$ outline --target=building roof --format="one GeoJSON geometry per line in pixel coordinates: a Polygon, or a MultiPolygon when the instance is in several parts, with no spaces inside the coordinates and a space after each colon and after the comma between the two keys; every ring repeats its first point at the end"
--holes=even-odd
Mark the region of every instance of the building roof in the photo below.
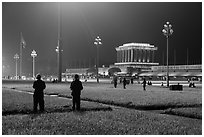
{"type": "Polygon", "coordinates": [[[146,43],[128,43],[124,44],[122,46],[116,47],[116,50],[127,49],[147,49],[158,50],[156,49],[158,48],[153,45],[146,43]]]}
{"type": "Polygon", "coordinates": [[[127,44],[122,44],[124,45],[118,47],[122,47],[132,46],[136,46],[139,47],[137,46],[142,47],[154,47],[154,45],[151,45],[147,43],[125,43],[127,44]]]}

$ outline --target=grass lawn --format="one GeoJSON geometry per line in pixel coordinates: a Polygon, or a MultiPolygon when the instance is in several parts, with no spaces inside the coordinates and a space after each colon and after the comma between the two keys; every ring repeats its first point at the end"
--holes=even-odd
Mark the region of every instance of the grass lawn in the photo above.
{"type": "MultiPolygon", "coordinates": [[[[123,89],[121,85],[117,85],[119,86],[115,89],[112,84],[95,84],[85,83],[81,98],[85,100],[104,103],[117,105],[122,106],[126,106],[138,109],[145,110],[160,110],[164,109],[173,108],[171,112],[175,110],[177,109],[175,108],[188,108],[197,107],[201,108],[202,104],[202,89],[200,88],[192,88],[184,87],[184,91],[170,91],[169,89],[160,87],[152,86],[147,86],[147,90],[145,91],[142,90],[142,86],[137,84],[131,85],[127,85],[127,89],[123,89]]],[[[45,93],[50,94],[57,94],[62,96],[66,96],[71,98],[70,93],[71,95],[71,91],[69,88],[70,84],[55,84],[49,83],[46,88],[45,93]]],[[[18,85],[14,86],[18,89],[33,92],[32,85],[33,84],[25,84],[20,86],[18,85]]],[[[196,113],[196,114],[200,115],[197,117],[202,117],[201,109],[193,109],[196,111],[201,111],[196,113]]],[[[188,113],[192,112],[190,108],[188,113]]],[[[186,112],[189,109],[185,109],[186,112]]]]}
{"type": "MultiPolygon", "coordinates": [[[[122,85],[119,85],[116,89],[110,84],[90,84],[88,83],[84,84],[84,89],[82,93],[82,100],[90,100],[82,102],[82,112],[75,112],[71,111],[71,99],[46,96],[45,99],[45,105],[46,113],[32,114],[32,95],[30,94],[16,92],[9,88],[14,88],[26,91],[33,91],[32,84],[27,83],[20,84],[16,84],[3,84],[2,99],[2,134],[61,134],[80,134],[84,135],[88,134],[95,135],[101,134],[105,135],[107,134],[111,135],[140,134],[144,135],[147,134],[151,135],[158,134],[172,134],[176,135],[181,134],[197,134],[202,135],[202,92],[201,88],[192,89],[185,87],[183,92],[172,92],[165,88],[155,87],[147,87],[147,91],[142,91],[142,85],[127,85],[127,89],[122,89],[122,85]],[[113,105],[103,105],[104,103],[113,105]]],[[[69,84],[55,84],[49,83],[44,93],[51,94],[58,94],[64,96],[70,97],[70,93],[69,84]]]]}
{"type": "MultiPolygon", "coordinates": [[[[133,85],[127,85],[127,89],[123,89],[121,84],[115,89],[112,84],[94,84],[84,83],[84,88],[82,92],[82,98],[96,99],[101,100],[107,100],[117,102],[130,103],[130,102],[136,105],[140,105],[161,104],[186,104],[186,105],[193,104],[202,104],[202,89],[200,88],[192,88],[184,87],[184,89],[182,92],[178,91],[170,91],[169,89],[165,88],[158,87],[152,86],[147,86],[147,90],[145,91],[142,90],[142,85],[135,84],[133,85]]],[[[45,93],[52,94],[52,93],[70,96],[71,92],[70,87],[69,89],[70,84],[56,84],[48,83],[46,88],[45,93]]],[[[15,85],[5,85],[5,87],[14,88],[27,91],[32,91],[33,93],[32,84],[17,84],[15,85]]]]}

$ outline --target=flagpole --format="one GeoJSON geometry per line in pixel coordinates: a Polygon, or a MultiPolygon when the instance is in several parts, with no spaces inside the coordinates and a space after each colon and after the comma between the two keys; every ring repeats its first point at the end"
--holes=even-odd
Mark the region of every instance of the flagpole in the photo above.
{"type": "Polygon", "coordinates": [[[21,36],[20,43],[20,66],[19,64],[20,70],[20,76],[19,74],[21,80],[22,76],[22,67],[23,53],[23,48],[25,48],[26,43],[23,37],[22,32],[20,32],[20,38],[21,36]]]}

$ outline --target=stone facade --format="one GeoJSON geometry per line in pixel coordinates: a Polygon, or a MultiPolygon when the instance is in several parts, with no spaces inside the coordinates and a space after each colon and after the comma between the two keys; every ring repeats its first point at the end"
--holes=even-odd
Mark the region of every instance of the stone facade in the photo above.
{"type": "Polygon", "coordinates": [[[151,67],[152,66],[159,65],[159,63],[155,63],[154,60],[155,52],[158,48],[153,45],[152,45],[145,43],[126,43],[128,44],[123,44],[123,45],[116,48],[117,54],[117,61],[114,65],[120,68],[122,69],[120,70],[125,70],[125,68],[127,73],[130,70],[130,68],[136,69],[137,68],[137,70],[132,70],[135,71],[139,71],[138,69],[150,69],[151,67]],[[129,67],[129,70],[128,69],[129,67]]]}

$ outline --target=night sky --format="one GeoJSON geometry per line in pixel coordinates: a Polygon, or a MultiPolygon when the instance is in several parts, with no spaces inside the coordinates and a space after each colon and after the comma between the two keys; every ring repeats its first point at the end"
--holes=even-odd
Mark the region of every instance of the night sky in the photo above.
{"type": "MultiPolygon", "coordinates": [[[[155,61],[163,65],[163,54],[165,57],[164,59],[166,63],[166,38],[162,33],[163,25],[168,21],[172,24],[174,32],[169,41],[169,63],[174,65],[174,51],[176,51],[176,64],[186,64],[187,60],[187,49],[188,51],[188,64],[201,64],[202,54],[202,2],[186,3],[180,3],[176,2],[172,3],[161,3],[157,2],[153,3],[125,2],[103,3],[72,3],[68,2],[61,4],[62,16],[62,32],[63,54],[63,73],[66,68],[81,66],[90,66],[94,64],[94,60],[96,56],[96,48],[93,43],[96,36],[99,35],[102,40],[103,45],[99,48],[100,56],[100,66],[112,64],[116,62],[116,53],[115,48],[126,43],[147,43],[154,44],[158,49],[155,56],[155,61]]],[[[14,55],[20,52],[20,33],[21,31],[26,42],[26,47],[23,51],[23,75],[32,76],[32,61],[31,52],[34,48],[38,55],[36,59],[36,73],[38,72],[45,75],[50,74],[57,74],[57,54],[55,50],[57,45],[58,33],[58,4],[46,2],[44,3],[36,3],[32,2],[26,3],[21,2],[13,3],[4,2],[2,5],[2,65],[3,75],[15,75],[15,64],[14,55]]]]}

